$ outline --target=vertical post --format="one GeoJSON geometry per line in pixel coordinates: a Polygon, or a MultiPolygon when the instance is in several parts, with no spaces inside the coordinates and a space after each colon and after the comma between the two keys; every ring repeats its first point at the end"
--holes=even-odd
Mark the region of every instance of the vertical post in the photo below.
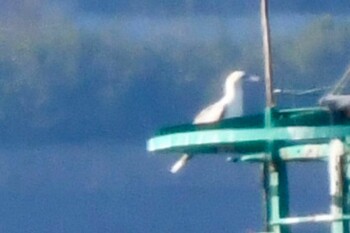
{"type": "Polygon", "coordinates": [[[273,162],[266,162],[264,165],[264,180],[266,204],[266,232],[281,233],[289,233],[289,225],[277,225],[279,224],[272,225],[271,222],[278,222],[282,218],[287,217],[289,213],[288,202],[288,184],[286,166],[283,161],[277,161],[273,162]]]}
{"type": "MultiPolygon", "coordinates": [[[[289,232],[289,226],[273,225],[270,222],[278,222],[282,218],[287,216],[289,211],[288,208],[288,183],[286,165],[283,161],[278,160],[278,154],[277,156],[278,151],[272,139],[268,144],[266,150],[266,156],[267,160],[263,165],[264,192],[265,196],[266,214],[266,231],[276,233],[285,233],[289,232]]],[[[272,110],[275,105],[275,102],[273,94],[273,77],[272,66],[271,45],[269,21],[268,0],[261,0],[261,23],[262,29],[263,49],[264,61],[266,101],[265,120],[265,127],[269,128],[273,127],[273,112],[272,110]]]]}
{"type": "MultiPolygon", "coordinates": [[[[329,168],[329,179],[331,202],[330,213],[332,216],[332,218],[342,218],[343,216],[343,161],[342,159],[345,152],[343,144],[341,140],[337,139],[333,139],[330,143],[330,149],[329,162],[328,160],[329,165],[328,170],[329,168]]],[[[331,223],[331,233],[344,233],[344,220],[338,220],[331,223]]]]}
{"type": "MultiPolygon", "coordinates": [[[[343,158],[343,206],[343,213],[344,215],[348,215],[350,211],[350,163],[350,158],[348,150],[350,145],[350,137],[346,137],[344,146],[345,148],[345,152],[343,158]]],[[[350,233],[350,230],[349,221],[345,221],[344,224],[344,233],[350,233]]]]}
{"type": "MultiPolygon", "coordinates": [[[[286,216],[288,213],[288,192],[286,167],[283,161],[276,161],[276,153],[278,153],[272,140],[268,144],[266,150],[266,156],[267,160],[263,165],[264,192],[265,196],[266,214],[266,231],[276,233],[284,233],[288,232],[288,226],[271,225],[271,222],[277,222],[282,216],[286,216]]],[[[269,128],[273,127],[273,115],[272,109],[275,105],[275,101],[273,95],[273,82],[271,50],[268,5],[268,0],[261,0],[261,24],[262,30],[263,50],[264,60],[266,99],[265,122],[265,127],[269,128]]]]}
{"type": "Polygon", "coordinates": [[[267,108],[271,108],[275,106],[275,101],[273,95],[273,75],[272,68],[271,47],[270,30],[269,19],[268,0],[261,0],[261,19],[262,35],[263,43],[264,65],[265,74],[266,96],[266,106],[267,108]]]}
{"type": "Polygon", "coordinates": [[[275,168],[272,163],[268,162],[264,162],[263,173],[264,184],[265,206],[266,211],[265,216],[265,231],[267,232],[280,233],[280,229],[273,229],[271,225],[270,224],[271,221],[278,219],[278,216],[274,213],[279,212],[278,200],[276,204],[276,197],[278,197],[278,193],[276,193],[279,182],[277,173],[275,172],[275,168]]]}

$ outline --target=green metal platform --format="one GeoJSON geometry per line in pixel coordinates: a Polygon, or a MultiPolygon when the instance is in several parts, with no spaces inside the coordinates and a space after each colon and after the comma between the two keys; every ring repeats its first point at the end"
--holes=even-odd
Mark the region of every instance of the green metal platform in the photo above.
{"type": "MultiPolygon", "coordinates": [[[[268,0],[261,0],[261,21],[265,78],[266,102],[266,110],[262,114],[254,116],[247,116],[223,120],[215,123],[198,125],[188,124],[165,128],[158,131],[152,138],[147,141],[147,148],[149,152],[173,153],[204,154],[213,153],[217,154],[226,152],[234,155],[231,162],[256,162],[261,164],[262,169],[265,215],[265,233],[290,233],[290,225],[308,222],[326,222],[330,224],[330,233],[350,233],[349,226],[350,214],[350,122],[349,115],[341,110],[332,111],[321,107],[312,108],[277,110],[274,96],[269,16],[269,7],[268,0]],[[328,162],[330,204],[329,213],[316,214],[309,216],[289,216],[289,199],[287,169],[287,162],[292,161],[313,161],[322,160],[328,162]]],[[[350,67],[348,72],[333,89],[330,93],[339,94],[338,89],[343,87],[345,78],[350,72],[350,67]]]]}
{"type": "Polygon", "coordinates": [[[211,124],[196,125],[192,124],[187,124],[160,129],[147,143],[148,151],[162,154],[169,153],[188,153],[197,155],[211,153],[211,154],[230,153],[235,156],[232,162],[256,162],[262,165],[264,183],[263,181],[266,213],[266,232],[277,233],[290,233],[290,225],[308,222],[330,222],[330,233],[349,233],[349,209],[350,197],[349,193],[350,185],[350,165],[349,153],[350,119],[342,112],[333,112],[325,108],[315,108],[291,109],[283,110],[267,109],[264,114],[227,119],[211,124]],[[289,202],[287,168],[287,161],[313,161],[317,159],[329,162],[329,173],[335,173],[331,177],[330,186],[334,191],[330,191],[331,199],[330,212],[308,216],[289,217],[289,202]],[[334,140],[342,141],[344,146],[344,155],[332,153],[332,144],[334,140]]]}
{"type": "Polygon", "coordinates": [[[223,120],[214,124],[200,125],[189,124],[172,127],[164,128],[158,131],[155,136],[150,139],[147,144],[147,149],[151,152],[202,153],[233,152],[241,154],[261,153],[266,151],[267,144],[273,141],[281,147],[310,143],[322,143],[329,142],[329,138],[334,138],[345,137],[350,134],[350,119],[346,118],[342,113],[333,113],[324,108],[305,108],[303,109],[298,109],[274,111],[272,116],[274,124],[273,128],[265,128],[265,118],[264,114],[253,116],[242,117],[223,120]]]}

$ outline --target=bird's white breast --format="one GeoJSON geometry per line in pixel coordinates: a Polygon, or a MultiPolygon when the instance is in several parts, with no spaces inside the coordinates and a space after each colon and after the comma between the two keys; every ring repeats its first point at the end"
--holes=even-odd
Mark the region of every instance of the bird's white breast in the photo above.
{"type": "Polygon", "coordinates": [[[243,109],[243,97],[242,82],[240,81],[237,82],[234,89],[234,96],[233,100],[229,103],[227,104],[224,118],[228,118],[241,116],[244,114],[243,109]]]}
{"type": "Polygon", "coordinates": [[[193,123],[196,124],[212,123],[221,119],[223,115],[224,109],[224,104],[219,101],[209,106],[200,112],[195,118],[193,123]]]}

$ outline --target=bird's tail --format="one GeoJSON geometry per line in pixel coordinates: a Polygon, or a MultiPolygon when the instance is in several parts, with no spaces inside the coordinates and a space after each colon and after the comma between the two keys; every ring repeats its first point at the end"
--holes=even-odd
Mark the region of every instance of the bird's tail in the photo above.
{"type": "Polygon", "coordinates": [[[171,167],[170,172],[174,174],[176,173],[187,164],[188,160],[190,160],[192,156],[191,156],[188,154],[183,154],[181,158],[171,167]]]}

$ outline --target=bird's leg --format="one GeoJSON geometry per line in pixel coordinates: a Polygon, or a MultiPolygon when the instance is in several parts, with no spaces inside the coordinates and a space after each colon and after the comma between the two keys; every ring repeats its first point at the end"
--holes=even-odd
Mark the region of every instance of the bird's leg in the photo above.
{"type": "Polygon", "coordinates": [[[185,154],[171,167],[170,172],[173,173],[177,173],[180,169],[184,167],[188,161],[192,156],[189,155],[189,154],[185,154]]]}

